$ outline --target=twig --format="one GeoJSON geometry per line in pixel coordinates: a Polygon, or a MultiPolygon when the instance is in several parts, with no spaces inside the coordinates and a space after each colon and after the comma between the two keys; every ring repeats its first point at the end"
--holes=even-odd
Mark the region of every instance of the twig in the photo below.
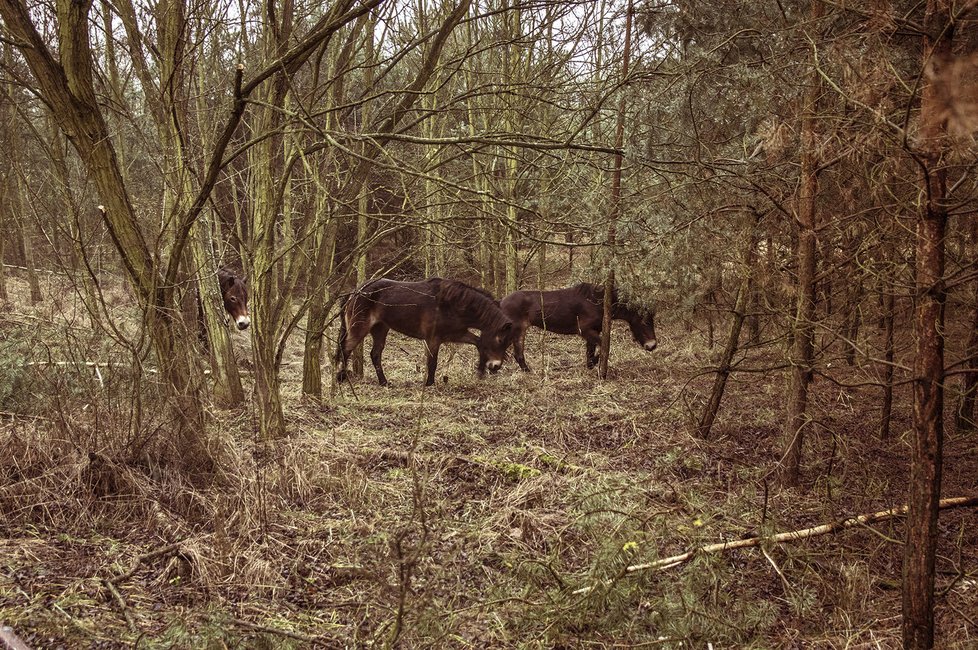
{"type": "Polygon", "coordinates": [[[140,565],[150,559],[179,550],[183,546],[183,541],[164,546],[137,557],[131,569],[124,573],[108,579],[105,581],[111,583],[116,584],[132,576],[138,569],[140,565]]]}
{"type": "Polygon", "coordinates": [[[138,629],[125,600],[111,580],[107,579],[103,579],[104,582],[121,610],[130,629],[133,633],[137,633],[138,629]]]}
{"type": "Polygon", "coordinates": [[[51,419],[43,416],[22,413],[18,413],[9,411],[0,411],[0,417],[7,417],[15,419],[26,419],[43,420],[48,421],[51,419]]]}
{"type": "MultiPolygon", "coordinates": [[[[626,574],[650,570],[662,571],[680,565],[700,554],[714,554],[736,549],[754,547],[767,543],[779,543],[790,542],[840,531],[854,527],[904,516],[909,508],[905,505],[883,511],[855,516],[834,522],[813,527],[766,536],[757,536],[744,539],[698,547],[681,554],[657,560],[653,562],[628,566],[625,570],[626,574]]],[[[978,506],[978,497],[958,497],[941,500],[938,505],[940,510],[961,507],[978,506]]],[[[593,590],[594,586],[578,588],[573,594],[586,594],[593,590]]]]}
{"type": "Polygon", "coordinates": [[[282,636],[294,639],[315,645],[323,646],[327,645],[321,637],[308,635],[273,627],[256,624],[243,620],[235,618],[231,620],[233,623],[254,631],[282,636]]]}
{"type": "Polygon", "coordinates": [[[782,582],[786,597],[790,596],[791,590],[790,584],[784,574],[778,566],[767,550],[761,547],[761,551],[764,556],[772,566],[782,582]]]}

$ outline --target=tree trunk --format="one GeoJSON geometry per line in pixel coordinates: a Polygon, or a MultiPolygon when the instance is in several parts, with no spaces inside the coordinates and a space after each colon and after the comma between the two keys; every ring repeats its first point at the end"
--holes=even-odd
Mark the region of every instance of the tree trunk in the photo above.
{"type": "Polygon", "coordinates": [[[318,215],[329,215],[325,224],[314,235],[311,256],[314,261],[309,273],[310,281],[309,309],[307,314],[303,363],[303,394],[318,399],[322,399],[322,370],[323,342],[328,312],[328,299],[329,287],[327,279],[332,277],[338,225],[338,221],[329,214],[329,197],[322,193],[317,196],[318,215]]]}
{"type": "Polygon", "coordinates": [[[25,208],[25,194],[27,190],[20,170],[21,157],[19,149],[15,148],[5,152],[12,164],[17,167],[11,180],[11,194],[7,196],[7,201],[11,208],[10,225],[13,230],[14,240],[18,245],[28,281],[30,292],[30,301],[33,306],[42,301],[43,297],[41,292],[38,274],[35,264],[32,238],[25,226],[26,219],[25,208]]]}
{"type": "MultiPolygon", "coordinates": [[[[360,286],[367,281],[367,262],[369,243],[369,203],[368,199],[370,166],[361,165],[356,168],[363,176],[354,180],[359,186],[357,201],[356,286],[360,286]]],[[[364,84],[367,89],[372,86],[374,77],[375,55],[374,28],[375,22],[372,18],[368,22],[365,34],[364,84]]],[[[362,378],[364,374],[364,346],[362,341],[351,353],[348,359],[350,376],[354,378],[362,378]]],[[[363,104],[361,129],[365,129],[372,121],[370,102],[363,104]]],[[[431,250],[425,250],[424,254],[427,261],[431,250]]],[[[368,155],[366,148],[370,146],[365,142],[364,156],[368,155]]]]}
{"type": "Polygon", "coordinates": [[[881,405],[880,426],[880,437],[885,440],[890,438],[891,417],[893,400],[894,354],[894,315],[895,305],[894,286],[883,284],[881,288],[883,295],[883,302],[882,315],[884,327],[884,355],[883,378],[883,396],[881,405]]]}
{"type": "Polygon", "coordinates": [[[954,28],[950,5],[946,0],[928,0],[924,23],[923,62],[929,69],[922,77],[918,160],[921,164],[926,198],[917,226],[916,265],[916,346],[913,388],[913,439],[903,577],[903,639],[905,648],[921,649],[934,647],[934,585],[943,446],[944,312],[946,293],[944,280],[947,209],[945,204],[947,171],[944,162],[947,113],[940,74],[950,62],[954,28]]]}
{"type": "Polygon", "coordinates": [[[844,342],[845,358],[847,365],[854,367],[858,349],[858,338],[861,321],[861,303],[863,291],[863,284],[861,276],[858,281],[851,287],[847,297],[846,313],[847,317],[846,332],[846,339],[844,342]]]}
{"type": "MultiPolygon", "coordinates": [[[[623,158],[620,152],[624,141],[625,103],[625,94],[622,92],[617,115],[615,140],[617,152],[614,157],[614,171],[612,180],[610,221],[607,240],[609,269],[605,284],[601,334],[599,353],[599,375],[603,380],[607,377],[610,349],[612,314],[612,306],[614,298],[615,276],[614,268],[616,241],[616,224],[621,215],[621,185],[623,158]]],[[[632,0],[628,1],[622,59],[622,84],[626,83],[628,79],[631,44],[631,31],[633,8],[632,0]]]]}
{"type": "Polygon", "coordinates": [[[196,275],[198,293],[204,316],[210,353],[210,362],[214,384],[213,393],[215,401],[220,405],[233,408],[244,403],[245,396],[233,351],[233,344],[226,325],[222,298],[217,277],[218,265],[212,239],[211,211],[204,211],[195,223],[191,232],[191,254],[196,275]]]}
{"type": "MultiPolygon", "coordinates": [[[[726,345],[719,361],[711,394],[701,416],[697,429],[697,434],[704,439],[708,438],[719,410],[725,388],[732,366],[733,359],[738,349],[739,340],[752,290],[752,273],[757,242],[754,232],[751,232],[744,258],[744,274],[737,295],[726,345]]],[[[756,228],[756,222],[751,226],[756,228]]]]}
{"type": "MultiPolygon", "coordinates": [[[[809,422],[807,411],[809,385],[811,380],[814,342],[814,324],[816,312],[816,206],[818,190],[818,164],[816,148],[815,124],[822,87],[820,76],[813,69],[805,100],[801,128],[801,173],[797,213],[798,234],[797,255],[798,271],[796,312],[792,350],[790,354],[791,376],[784,437],[787,444],[779,474],[782,484],[789,487],[799,484],[804,435],[809,422]]],[[[812,0],[811,17],[816,24],[823,15],[823,6],[821,0],[812,0]]]]}
{"type": "Polygon", "coordinates": [[[4,249],[4,243],[7,239],[5,211],[2,206],[6,205],[6,182],[0,186],[0,305],[7,302],[9,299],[7,287],[6,283],[4,249]]]}
{"type": "MultiPolygon", "coordinates": [[[[276,352],[284,323],[283,304],[277,269],[280,265],[279,252],[280,205],[275,182],[283,177],[284,142],[281,135],[275,135],[258,144],[251,150],[252,166],[253,243],[250,275],[253,292],[251,303],[252,321],[252,343],[255,366],[255,384],[258,403],[260,437],[266,440],[284,437],[286,433],[284,413],[280,396],[279,365],[276,352]]],[[[284,78],[278,75],[271,82],[272,88],[266,95],[266,106],[283,108],[286,89],[284,78]]],[[[275,133],[281,113],[270,108],[265,110],[260,123],[263,131],[275,133]]]]}
{"type": "Polygon", "coordinates": [[[67,160],[67,141],[50,115],[47,123],[50,131],[49,151],[59,189],[60,203],[67,222],[64,226],[68,240],[60,254],[63,266],[69,270],[69,278],[77,278],[82,287],[76,287],[89,315],[93,328],[100,329],[105,327],[102,318],[104,304],[99,293],[97,271],[92,265],[88,252],[83,244],[84,229],[81,212],[73,191],[67,160]]]}

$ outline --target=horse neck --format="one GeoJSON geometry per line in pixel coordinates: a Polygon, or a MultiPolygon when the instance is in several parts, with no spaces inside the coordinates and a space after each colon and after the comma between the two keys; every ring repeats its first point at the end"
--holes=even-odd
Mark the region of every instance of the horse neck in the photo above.
{"type": "Polygon", "coordinates": [[[489,296],[477,290],[466,285],[458,285],[453,289],[459,292],[456,312],[464,319],[466,327],[472,327],[484,330],[494,330],[500,328],[507,320],[497,303],[489,296]]]}
{"type": "Polygon", "coordinates": [[[505,323],[507,319],[496,303],[491,299],[480,294],[474,294],[479,297],[473,297],[470,302],[474,309],[474,313],[470,314],[466,311],[466,320],[473,322],[467,324],[468,328],[478,326],[479,329],[486,330],[497,330],[505,323]]]}

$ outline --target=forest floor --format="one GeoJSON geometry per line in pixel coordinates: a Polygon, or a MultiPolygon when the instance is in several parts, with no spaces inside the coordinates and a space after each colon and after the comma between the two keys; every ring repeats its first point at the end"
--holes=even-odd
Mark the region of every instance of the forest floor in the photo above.
{"type": "MultiPolygon", "coordinates": [[[[436,386],[424,390],[421,343],[392,335],[385,356],[389,388],[379,387],[368,363],[366,378],[337,388],[321,405],[301,398],[301,348],[291,344],[282,367],[290,438],[268,444],[256,441],[254,408],[213,412],[212,446],[221,466],[210,486],[192,486],[170,469],[115,459],[112,450],[131,436],[131,382],[111,380],[112,368],[61,374],[49,386],[22,376],[26,358],[48,362],[34,374],[52,373],[57,359],[97,353],[83,332],[61,337],[65,324],[45,325],[43,309],[13,308],[0,321],[0,442],[7,451],[0,464],[0,618],[34,648],[247,648],[362,647],[449,648],[899,648],[902,520],[895,519],[830,535],[707,556],[665,570],[625,572],[626,567],[716,542],[807,527],[902,504],[906,501],[910,447],[910,390],[904,383],[896,392],[892,439],[877,436],[879,388],[857,387],[876,371],[868,364],[837,367],[814,383],[802,488],[781,490],[770,475],[781,453],[786,380],[784,369],[734,374],[710,440],[694,438],[690,430],[712,382],[712,354],[703,334],[662,313],[656,352],[646,354],[617,324],[608,380],[585,369],[583,340],[532,333],[526,343],[532,374],[522,374],[511,360],[497,376],[476,379],[474,349],[444,348],[436,386]]],[[[941,513],[937,590],[938,648],[978,647],[978,527],[973,509],[941,513]]],[[[943,496],[974,496],[978,464],[978,436],[947,435],[943,496]]],[[[778,368],[784,364],[779,344],[753,350],[744,366],[778,368]]],[[[242,367],[249,368],[249,333],[234,334],[242,367]]]]}

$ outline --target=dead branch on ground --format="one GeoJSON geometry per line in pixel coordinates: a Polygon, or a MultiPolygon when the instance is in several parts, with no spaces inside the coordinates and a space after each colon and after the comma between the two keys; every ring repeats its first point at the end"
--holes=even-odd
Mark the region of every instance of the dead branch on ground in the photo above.
{"type": "MultiPolygon", "coordinates": [[[[841,531],[854,527],[905,516],[909,506],[904,505],[892,509],[860,515],[813,527],[766,536],[758,536],[694,548],[684,553],[660,559],[652,562],[627,566],[624,573],[629,574],[645,571],[660,571],[678,566],[701,554],[716,554],[731,550],[756,547],[765,544],[775,544],[795,541],[841,531]]],[[[942,510],[954,508],[978,506],[978,497],[958,497],[941,500],[938,507],[942,510]]],[[[595,589],[598,585],[577,588],[572,594],[586,594],[595,589]]]]}

